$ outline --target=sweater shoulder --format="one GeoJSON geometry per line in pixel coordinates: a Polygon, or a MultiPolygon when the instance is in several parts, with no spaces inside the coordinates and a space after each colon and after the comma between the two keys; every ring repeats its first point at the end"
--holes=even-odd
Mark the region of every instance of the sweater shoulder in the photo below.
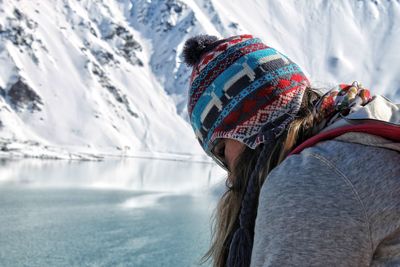
{"type": "MultiPolygon", "coordinates": [[[[299,154],[288,157],[276,170],[276,174],[283,178],[285,170],[294,174],[296,169],[302,169],[301,173],[306,176],[311,177],[317,176],[327,184],[333,185],[335,181],[333,176],[338,175],[343,177],[352,189],[359,200],[365,212],[371,232],[372,245],[374,249],[377,249],[380,243],[390,237],[396,238],[400,241],[400,154],[398,151],[386,148],[332,139],[318,143],[312,147],[306,149],[299,154]],[[334,168],[336,175],[332,172],[327,173],[326,168],[334,168]],[[315,160],[310,160],[310,158],[318,158],[319,162],[315,160]]],[[[400,258],[400,245],[399,243],[398,253],[400,258]]],[[[338,199],[341,194],[337,193],[338,199]]]]}
{"type": "Polygon", "coordinates": [[[297,263],[305,264],[312,261],[316,266],[337,264],[339,258],[350,266],[355,266],[358,262],[368,266],[372,253],[372,249],[368,223],[363,207],[353,188],[333,164],[315,151],[308,153],[311,148],[287,158],[269,174],[261,189],[255,231],[254,247],[252,257],[252,266],[304,266],[297,263]]]}
{"type": "Polygon", "coordinates": [[[400,260],[400,206],[400,153],[384,148],[340,141],[334,139],[321,142],[287,158],[269,174],[261,189],[256,224],[254,246],[252,258],[252,266],[283,266],[312,260],[316,265],[336,265],[339,259],[345,266],[373,265],[378,263],[385,267],[400,260]]]}

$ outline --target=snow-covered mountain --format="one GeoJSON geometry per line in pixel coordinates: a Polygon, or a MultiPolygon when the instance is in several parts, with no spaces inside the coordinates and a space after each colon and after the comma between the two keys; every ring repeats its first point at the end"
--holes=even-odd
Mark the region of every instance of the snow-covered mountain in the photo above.
{"type": "Polygon", "coordinates": [[[188,158],[202,153],[187,122],[186,105],[189,70],[182,62],[182,49],[186,39],[202,32],[222,37],[244,33],[252,33],[298,62],[317,86],[358,80],[375,93],[383,94],[396,101],[400,101],[400,54],[397,50],[400,45],[400,0],[316,1],[289,0],[285,1],[261,0],[257,1],[219,0],[0,0],[0,149],[5,156],[15,155],[82,158],[112,155],[144,155],[188,158]]]}

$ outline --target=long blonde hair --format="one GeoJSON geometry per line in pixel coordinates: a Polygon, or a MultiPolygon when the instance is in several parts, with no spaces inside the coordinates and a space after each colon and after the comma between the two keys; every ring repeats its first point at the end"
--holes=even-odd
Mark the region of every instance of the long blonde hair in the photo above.
{"type": "MultiPolygon", "coordinates": [[[[202,263],[212,259],[213,267],[222,267],[226,266],[226,262],[233,233],[238,226],[238,218],[241,206],[241,202],[250,176],[255,167],[258,158],[262,149],[262,144],[255,149],[246,148],[237,158],[234,169],[228,174],[229,178],[226,181],[227,190],[220,199],[213,215],[212,238],[212,245],[202,259],[202,263]],[[229,181],[235,181],[230,185],[229,181]]],[[[315,104],[321,97],[321,93],[316,89],[307,88],[304,95],[301,107],[294,121],[290,124],[288,128],[275,142],[273,149],[259,174],[258,185],[258,190],[260,189],[270,171],[282,162],[293,149],[305,140],[309,138],[313,135],[312,129],[315,124],[319,122],[318,114],[314,115],[312,111],[315,104]]]]}

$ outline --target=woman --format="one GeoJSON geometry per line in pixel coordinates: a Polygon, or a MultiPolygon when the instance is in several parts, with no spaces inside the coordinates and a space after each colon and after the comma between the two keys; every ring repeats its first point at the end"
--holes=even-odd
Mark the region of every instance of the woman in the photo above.
{"type": "Polygon", "coordinates": [[[400,266],[400,106],[381,96],[371,96],[369,90],[356,82],[350,85],[341,85],[324,93],[311,87],[307,78],[298,66],[288,58],[251,35],[241,35],[219,40],[214,36],[200,35],[187,40],[184,49],[185,62],[193,67],[190,83],[188,110],[192,126],[201,145],[207,154],[228,171],[227,190],[218,204],[212,245],[205,258],[212,258],[214,266],[400,266]]]}

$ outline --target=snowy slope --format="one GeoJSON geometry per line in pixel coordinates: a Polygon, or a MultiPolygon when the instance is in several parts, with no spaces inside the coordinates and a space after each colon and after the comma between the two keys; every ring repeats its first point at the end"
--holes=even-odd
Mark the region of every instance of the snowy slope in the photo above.
{"type": "MultiPolygon", "coordinates": [[[[165,93],[161,85],[150,68],[149,62],[150,54],[139,34],[129,25],[119,4],[113,1],[101,3],[94,1],[22,1],[17,5],[12,2],[2,3],[2,18],[1,81],[0,85],[3,89],[1,118],[2,124],[1,137],[8,140],[32,140],[48,146],[59,146],[67,150],[84,151],[95,154],[99,152],[129,154],[144,151],[183,153],[194,143],[193,136],[187,123],[177,115],[175,105],[165,93]],[[24,95],[31,94],[36,97],[18,97],[13,93],[16,83],[24,95]]],[[[196,145],[193,152],[201,153],[196,145]]]]}
{"type": "Polygon", "coordinates": [[[242,33],[253,33],[298,62],[316,85],[358,80],[375,92],[400,101],[400,56],[396,50],[400,44],[400,0],[318,1],[290,0],[286,1],[168,0],[0,0],[0,148],[2,155],[89,158],[110,155],[143,155],[188,158],[202,153],[187,122],[186,108],[188,69],[182,62],[182,50],[185,39],[202,32],[222,37],[242,33]]]}

